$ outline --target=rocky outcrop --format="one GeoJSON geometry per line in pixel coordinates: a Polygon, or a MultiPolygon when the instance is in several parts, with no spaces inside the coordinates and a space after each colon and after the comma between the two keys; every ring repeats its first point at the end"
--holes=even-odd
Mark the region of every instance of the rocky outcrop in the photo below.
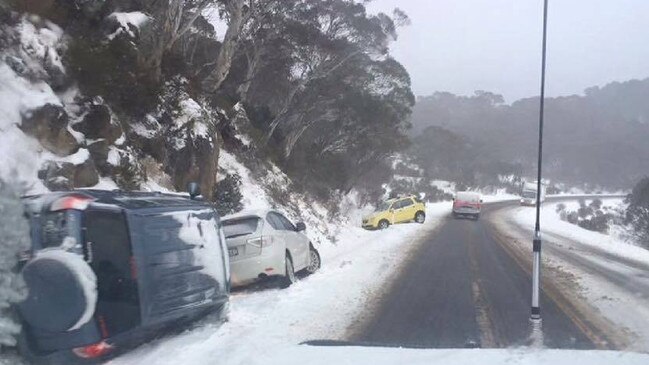
{"type": "Polygon", "coordinates": [[[72,128],[77,131],[84,134],[87,140],[97,140],[102,139],[109,145],[114,143],[122,136],[123,132],[120,123],[113,118],[109,107],[104,104],[102,98],[96,98],[89,106],[88,111],[80,122],[74,124],[72,128]]]}
{"type": "Polygon", "coordinates": [[[77,164],[66,162],[49,161],[45,163],[39,171],[38,176],[43,182],[46,187],[51,190],[70,190],[76,187],[90,187],[96,185],[99,181],[99,176],[92,159],[86,159],[83,163],[77,164]]]}
{"type": "Polygon", "coordinates": [[[51,104],[47,104],[24,115],[20,129],[27,134],[36,138],[41,144],[46,149],[58,156],[66,156],[76,152],[79,148],[78,142],[68,130],[68,116],[63,107],[51,104]]]}

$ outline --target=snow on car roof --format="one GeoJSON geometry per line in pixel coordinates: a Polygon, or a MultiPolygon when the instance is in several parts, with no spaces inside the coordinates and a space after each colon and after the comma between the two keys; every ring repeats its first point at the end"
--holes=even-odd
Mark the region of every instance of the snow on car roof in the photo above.
{"type": "Polygon", "coordinates": [[[468,192],[464,191],[466,192],[457,192],[455,197],[461,200],[479,200],[480,198],[480,194],[475,192],[468,192]]]}
{"type": "Polygon", "coordinates": [[[112,205],[126,209],[135,209],[176,206],[177,207],[185,206],[190,207],[194,206],[207,207],[211,207],[210,203],[206,201],[197,199],[191,199],[186,195],[161,193],[157,192],[143,192],[135,191],[129,192],[116,190],[112,191],[106,190],[81,189],[62,192],[55,192],[32,196],[22,197],[33,204],[40,202],[50,202],[69,195],[84,195],[93,199],[93,204],[103,204],[112,205]]]}

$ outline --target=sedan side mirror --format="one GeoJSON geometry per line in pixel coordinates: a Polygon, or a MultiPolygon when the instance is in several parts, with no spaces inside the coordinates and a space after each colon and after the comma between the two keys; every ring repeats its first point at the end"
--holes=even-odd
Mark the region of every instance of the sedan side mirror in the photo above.
{"type": "Polygon", "coordinates": [[[299,232],[306,230],[306,226],[305,223],[301,222],[297,222],[299,223],[296,223],[296,231],[299,232]]]}

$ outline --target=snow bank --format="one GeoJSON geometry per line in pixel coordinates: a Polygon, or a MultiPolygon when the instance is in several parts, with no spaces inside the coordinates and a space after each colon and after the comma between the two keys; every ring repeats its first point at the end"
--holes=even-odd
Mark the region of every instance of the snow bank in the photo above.
{"type": "MultiPolygon", "coordinates": [[[[42,26],[38,28],[25,16],[17,27],[18,32],[21,45],[20,50],[21,59],[26,62],[28,69],[42,71],[43,67],[54,68],[63,73],[64,69],[59,55],[57,51],[63,32],[58,26],[48,21],[38,21],[42,26]]],[[[39,20],[37,16],[33,15],[28,16],[34,18],[33,20],[39,20]]]]}
{"type": "Polygon", "coordinates": [[[25,135],[18,127],[22,120],[22,114],[30,110],[44,105],[48,103],[52,104],[61,105],[60,101],[49,86],[43,82],[32,83],[16,74],[6,63],[0,61],[0,131],[0,156],[3,156],[3,162],[0,166],[0,177],[6,178],[12,176],[18,180],[30,184],[28,192],[33,193],[46,191],[44,185],[36,178],[38,169],[45,159],[40,144],[34,139],[25,135]]]}
{"type": "MultiPolygon", "coordinates": [[[[542,231],[556,234],[569,239],[574,240],[582,244],[595,247],[626,259],[649,263],[649,250],[631,244],[616,237],[592,231],[587,230],[576,225],[561,220],[556,212],[556,206],[562,203],[544,203],[541,210],[541,223],[542,231]]],[[[522,226],[532,230],[534,226],[535,216],[535,210],[528,207],[520,207],[513,210],[509,213],[515,221],[522,226]]],[[[623,199],[602,199],[604,205],[611,205],[617,203],[621,203],[623,199]]],[[[571,203],[562,202],[567,205],[571,203]]]]}
{"type": "MultiPolygon", "coordinates": [[[[271,289],[254,292],[235,292],[231,297],[229,322],[221,326],[209,322],[194,330],[145,345],[134,351],[112,361],[112,365],[141,363],[170,364],[184,363],[207,364],[217,360],[225,364],[247,364],[273,356],[278,349],[312,339],[344,339],[349,330],[360,324],[371,300],[377,297],[387,286],[402,261],[417,244],[417,240],[431,231],[450,210],[449,203],[437,203],[428,205],[426,223],[422,225],[414,223],[394,225],[384,231],[368,231],[348,224],[337,238],[337,245],[326,245],[321,248],[322,269],[285,290],[271,289]]],[[[303,363],[304,358],[295,358],[293,362],[303,363]]]]}

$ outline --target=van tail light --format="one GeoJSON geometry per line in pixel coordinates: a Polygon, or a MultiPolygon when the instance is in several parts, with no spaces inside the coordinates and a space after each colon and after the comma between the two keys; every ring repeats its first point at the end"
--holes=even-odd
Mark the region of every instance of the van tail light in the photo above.
{"type": "Polygon", "coordinates": [[[109,353],[114,350],[114,347],[102,340],[101,342],[94,344],[86,346],[72,349],[73,353],[79,357],[86,359],[95,359],[103,356],[109,353]]]}
{"type": "Polygon", "coordinates": [[[270,238],[268,237],[261,236],[256,238],[250,239],[247,240],[247,243],[253,246],[258,247],[266,247],[270,246],[272,242],[270,238]]]}
{"type": "Polygon", "coordinates": [[[86,196],[80,195],[73,195],[71,196],[67,196],[54,201],[50,206],[50,211],[56,211],[72,209],[79,210],[85,210],[93,199],[86,196]]]}

